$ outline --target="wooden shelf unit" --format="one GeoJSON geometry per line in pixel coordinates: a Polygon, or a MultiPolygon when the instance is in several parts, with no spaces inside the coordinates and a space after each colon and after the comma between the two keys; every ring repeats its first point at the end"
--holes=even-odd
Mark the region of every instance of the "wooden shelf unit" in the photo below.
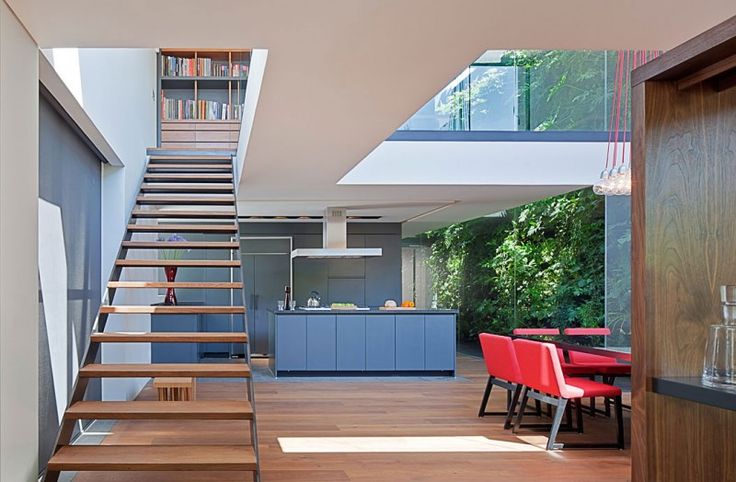
{"type": "Polygon", "coordinates": [[[736,396],[728,390],[705,387],[700,380],[710,325],[721,319],[719,284],[734,284],[736,269],[732,254],[736,251],[736,219],[731,212],[736,203],[733,181],[736,177],[736,152],[733,142],[736,120],[736,16],[632,71],[632,128],[631,143],[632,187],[632,300],[632,481],[654,481],[733,480],[736,473],[736,396]]]}
{"type": "Polygon", "coordinates": [[[159,147],[171,149],[201,148],[206,149],[236,149],[240,130],[240,116],[236,109],[242,111],[247,83],[247,74],[233,77],[234,66],[250,66],[250,50],[178,49],[161,49],[158,58],[157,80],[158,88],[158,130],[157,141],[159,147]],[[167,118],[163,104],[164,98],[193,102],[192,110],[195,118],[167,118]],[[191,72],[196,75],[172,75],[164,70],[164,60],[166,56],[192,60],[194,64],[191,72]],[[201,101],[212,101],[221,105],[228,104],[230,113],[227,120],[198,118],[205,115],[200,107],[201,101]],[[202,59],[209,59],[217,66],[227,66],[226,75],[209,75],[201,69],[202,59]]]}

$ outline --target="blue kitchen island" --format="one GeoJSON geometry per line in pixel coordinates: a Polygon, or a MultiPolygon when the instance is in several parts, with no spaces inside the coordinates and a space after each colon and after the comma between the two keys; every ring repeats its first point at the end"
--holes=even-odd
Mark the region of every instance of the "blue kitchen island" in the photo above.
{"type": "Polygon", "coordinates": [[[269,320],[270,367],[276,376],[301,376],[310,375],[333,376],[387,375],[455,376],[456,336],[457,310],[314,310],[298,309],[271,312],[269,320]]]}

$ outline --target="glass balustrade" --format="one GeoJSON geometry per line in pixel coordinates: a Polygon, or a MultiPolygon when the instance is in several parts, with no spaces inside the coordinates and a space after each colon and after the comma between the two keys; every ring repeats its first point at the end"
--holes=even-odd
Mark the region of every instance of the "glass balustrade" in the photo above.
{"type": "Polygon", "coordinates": [[[401,126],[400,130],[449,131],[608,131],[610,119],[610,109],[615,83],[616,52],[600,51],[569,51],[561,50],[539,51],[513,50],[509,51],[489,51],[467,68],[401,126]]]}

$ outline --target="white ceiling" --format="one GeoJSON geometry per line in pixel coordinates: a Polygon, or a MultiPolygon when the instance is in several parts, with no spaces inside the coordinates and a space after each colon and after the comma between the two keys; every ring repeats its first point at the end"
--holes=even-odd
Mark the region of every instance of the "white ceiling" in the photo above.
{"type": "Polygon", "coordinates": [[[442,216],[462,216],[537,199],[573,186],[492,186],[339,186],[337,182],[470,62],[489,49],[532,48],[605,49],[626,48],[667,49],[736,14],[734,0],[693,1],[689,0],[622,0],[613,4],[584,0],[522,2],[395,0],[64,0],[6,0],[41,47],[137,47],[268,48],[268,61],[247,155],[244,182],[239,191],[244,207],[280,215],[289,206],[320,212],[325,205],[387,204],[399,207],[372,210],[405,220],[453,201],[442,216]]]}

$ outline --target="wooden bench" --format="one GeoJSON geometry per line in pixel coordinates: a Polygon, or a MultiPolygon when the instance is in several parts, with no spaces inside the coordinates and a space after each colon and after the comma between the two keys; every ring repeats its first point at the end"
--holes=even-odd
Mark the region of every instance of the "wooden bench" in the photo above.
{"type": "Polygon", "coordinates": [[[196,395],[196,379],[191,377],[159,377],[154,379],[153,384],[157,390],[159,401],[191,401],[195,399],[196,395]]]}

